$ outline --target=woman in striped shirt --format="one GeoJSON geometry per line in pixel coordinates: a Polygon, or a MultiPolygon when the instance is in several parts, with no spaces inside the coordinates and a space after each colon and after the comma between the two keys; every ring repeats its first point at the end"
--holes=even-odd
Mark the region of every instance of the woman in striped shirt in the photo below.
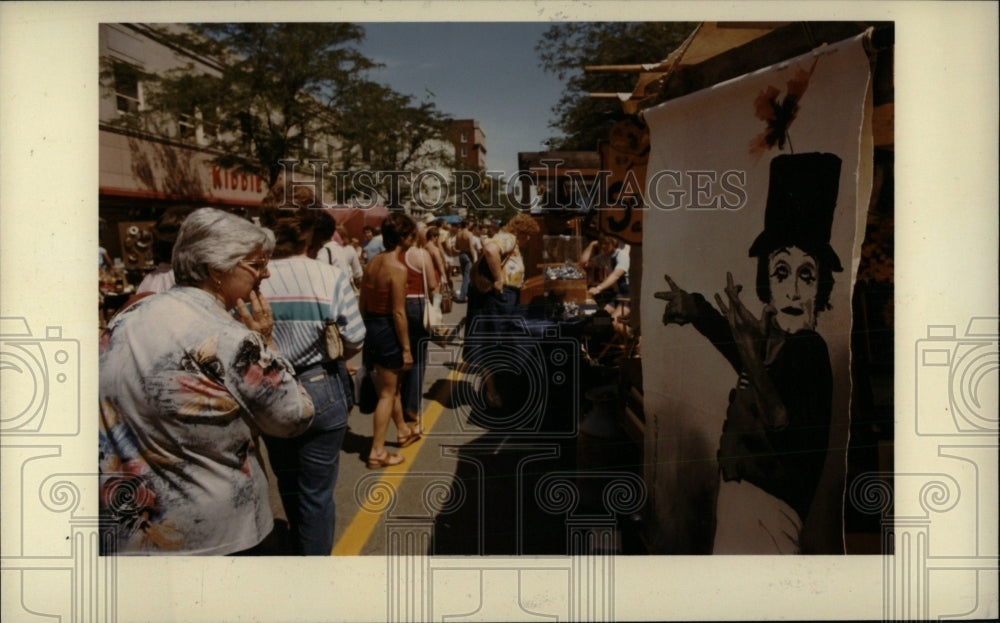
{"type": "Polygon", "coordinates": [[[340,450],[347,430],[349,409],[353,406],[352,386],[343,356],[333,359],[328,355],[324,335],[328,324],[337,324],[348,357],[362,348],[366,333],[349,276],[338,268],[312,259],[307,255],[316,222],[316,211],[298,207],[294,210],[277,209],[263,213],[262,222],[275,232],[276,243],[267,278],[261,284],[261,293],[269,302],[275,318],[274,339],[294,366],[298,378],[313,400],[315,415],[311,427],[302,435],[288,439],[265,436],[270,463],[277,478],[282,501],[298,553],[308,555],[329,555],[332,549],[335,520],[334,488],[338,474],[340,450]]]}

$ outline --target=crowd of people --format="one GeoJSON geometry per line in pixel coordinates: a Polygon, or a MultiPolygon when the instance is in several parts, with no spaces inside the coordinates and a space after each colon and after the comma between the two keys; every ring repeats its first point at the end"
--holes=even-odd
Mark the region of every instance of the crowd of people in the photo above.
{"type": "MultiPolygon", "coordinates": [[[[105,325],[100,346],[100,442],[101,512],[106,554],[255,554],[273,527],[262,447],[276,479],[295,554],[328,555],[332,549],[336,515],[333,493],[356,387],[348,361],[360,352],[362,365],[375,382],[377,396],[366,466],[375,470],[402,464],[405,457],[386,448],[390,421],[396,429],[395,447],[403,448],[422,441],[421,393],[428,343],[423,310],[447,292],[464,305],[466,326],[478,317],[485,330],[518,313],[519,295],[527,270],[522,249],[540,232],[536,220],[523,213],[503,224],[420,219],[392,210],[378,228],[365,226],[362,240],[353,240],[327,211],[279,207],[266,199],[256,220],[212,208],[165,210],[153,229],[155,264],[134,295],[105,325]]],[[[600,286],[622,296],[628,268],[612,245],[599,251],[617,258],[617,267],[600,286]]],[[[487,370],[483,370],[485,400],[492,407],[503,403],[487,370]]],[[[293,207],[308,206],[312,199],[296,190],[293,207]]]]}

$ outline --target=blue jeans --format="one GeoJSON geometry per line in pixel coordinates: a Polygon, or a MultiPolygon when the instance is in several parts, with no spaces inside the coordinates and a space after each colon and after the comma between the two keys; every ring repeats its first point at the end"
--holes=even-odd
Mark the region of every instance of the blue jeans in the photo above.
{"type": "Polygon", "coordinates": [[[329,555],[332,549],[335,524],[335,503],[333,495],[339,469],[340,452],[347,429],[348,409],[343,385],[337,374],[335,362],[306,368],[298,372],[300,382],[311,398],[315,409],[313,422],[308,430],[298,437],[287,439],[265,436],[270,465],[276,476],[283,507],[289,522],[297,554],[312,555],[329,555]]]}
{"type": "Polygon", "coordinates": [[[401,398],[404,414],[420,415],[421,410],[422,386],[426,364],[426,339],[429,335],[423,325],[424,298],[412,297],[407,297],[405,305],[408,324],[408,331],[411,351],[414,361],[413,366],[401,375],[401,398]]]}
{"type": "Polygon", "coordinates": [[[460,252],[459,257],[460,268],[462,275],[462,283],[459,294],[459,300],[467,300],[469,288],[470,275],[472,264],[471,254],[460,252]]]}
{"type": "Polygon", "coordinates": [[[485,293],[480,292],[474,288],[470,294],[466,319],[466,339],[463,349],[463,358],[467,363],[477,364],[476,356],[481,348],[477,343],[478,334],[493,335],[504,332],[505,319],[520,316],[519,305],[519,290],[505,285],[502,291],[498,292],[493,289],[485,293]]]}

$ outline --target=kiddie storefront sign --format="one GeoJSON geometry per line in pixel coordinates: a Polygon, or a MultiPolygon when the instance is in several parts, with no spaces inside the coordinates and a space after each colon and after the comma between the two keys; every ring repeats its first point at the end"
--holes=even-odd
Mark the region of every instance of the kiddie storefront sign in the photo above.
{"type": "Polygon", "coordinates": [[[258,174],[246,174],[224,169],[217,165],[210,165],[210,172],[213,194],[220,195],[237,192],[254,194],[256,196],[265,194],[266,188],[265,182],[258,174]]]}
{"type": "Polygon", "coordinates": [[[214,164],[210,154],[198,150],[102,129],[100,136],[100,180],[101,194],[105,196],[159,200],[203,202],[208,204],[250,206],[258,204],[266,194],[268,182],[259,175],[243,173],[214,164]]]}

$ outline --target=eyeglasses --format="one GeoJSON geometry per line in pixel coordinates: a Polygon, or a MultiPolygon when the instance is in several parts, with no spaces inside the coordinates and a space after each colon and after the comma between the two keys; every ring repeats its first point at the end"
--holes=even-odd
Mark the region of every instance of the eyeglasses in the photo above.
{"type": "Polygon", "coordinates": [[[252,260],[241,260],[237,263],[252,269],[257,274],[259,274],[266,269],[270,258],[265,257],[252,260]]]}

